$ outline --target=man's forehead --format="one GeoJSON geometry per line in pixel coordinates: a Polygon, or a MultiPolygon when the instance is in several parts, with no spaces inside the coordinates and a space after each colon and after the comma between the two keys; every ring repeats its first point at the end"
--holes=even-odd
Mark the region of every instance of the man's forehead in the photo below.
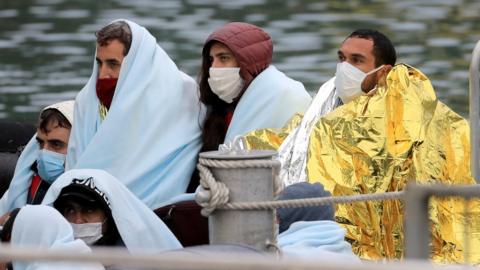
{"type": "Polygon", "coordinates": [[[358,55],[362,55],[366,57],[373,57],[373,41],[374,40],[357,37],[350,37],[345,40],[342,44],[339,51],[346,55],[356,54],[358,55]]]}
{"type": "Polygon", "coordinates": [[[70,129],[63,127],[59,125],[58,121],[50,121],[46,126],[46,130],[42,130],[41,128],[37,128],[37,135],[40,137],[45,137],[49,135],[54,135],[54,137],[58,137],[59,136],[63,137],[64,133],[65,135],[69,135],[69,133],[70,129]]]}
{"type": "Polygon", "coordinates": [[[116,55],[124,57],[124,53],[125,47],[123,43],[118,39],[113,39],[109,40],[105,43],[97,43],[96,49],[97,53],[97,58],[99,57],[99,53],[102,52],[103,54],[112,55],[116,55]]]}

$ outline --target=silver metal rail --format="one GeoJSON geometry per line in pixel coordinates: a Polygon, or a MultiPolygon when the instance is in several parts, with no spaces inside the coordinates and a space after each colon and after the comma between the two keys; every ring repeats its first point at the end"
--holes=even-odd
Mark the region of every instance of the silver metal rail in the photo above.
{"type": "MultiPolygon", "coordinates": [[[[126,268],[131,267],[138,269],[193,270],[252,270],[316,270],[320,269],[339,270],[422,270],[438,270],[439,266],[426,261],[391,262],[385,263],[361,262],[354,262],[342,259],[332,259],[330,255],[318,257],[314,259],[304,259],[291,257],[278,259],[273,256],[254,256],[243,253],[236,253],[227,255],[215,253],[211,256],[204,254],[167,252],[163,254],[129,254],[125,249],[121,250],[117,248],[101,249],[92,250],[92,253],[81,253],[75,252],[43,250],[32,248],[13,248],[9,246],[0,244],[0,261],[66,261],[87,263],[92,262],[99,262],[106,265],[120,266],[126,268]]],[[[440,267],[441,270],[462,270],[479,269],[472,266],[460,265],[449,265],[440,267]]]]}
{"type": "Polygon", "coordinates": [[[438,184],[438,185],[427,186],[410,183],[407,186],[405,196],[405,236],[406,256],[407,260],[419,260],[417,259],[427,260],[430,256],[429,246],[430,240],[428,201],[431,196],[439,197],[459,196],[468,199],[480,197],[480,185],[467,185],[447,186],[438,184]]]}
{"type": "Polygon", "coordinates": [[[471,167],[472,175],[479,184],[480,182],[480,114],[480,89],[479,75],[480,55],[480,41],[478,41],[474,49],[472,54],[472,58],[469,71],[470,72],[469,79],[469,101],[470,105],[469,108],[470,126],[471,160],[471,167]]]}

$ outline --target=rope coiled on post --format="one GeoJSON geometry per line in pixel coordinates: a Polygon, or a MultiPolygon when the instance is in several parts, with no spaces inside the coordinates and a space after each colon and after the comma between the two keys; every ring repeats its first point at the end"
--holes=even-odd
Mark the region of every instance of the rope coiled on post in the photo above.
{"type": "MultiPolygon", "coordinates": [[[[200,184],[204,190],[197,192],[196,199],[197,203],[203,207],[201,212],[203,216],[208,216],[216,209],[228,203],[229,197],[229,191],[225,184],[216,180],[208,167],[212,167],[225,169],[248,168],[271,168],[278,169],[280,166],[280,162],[275,160],[256,159],[242,160],[220,160],[200,158],[197,165],[200,175],[200,184]]],[[[274,184],[274,187],[277,192],[278,189],[278,185],[274,184]]]]}
{"type": "MultiPolygon", "coordinates": [[[[273,160],[258,159],[242,160],[219,160],[200,158],[197,167],[200,173],[200,184],[204,190],[197,192],[196,199],[197,203],[203,207],[201,214],[208,217],[215,209],[244,210],[269,210],[279,208],[290,208],[305,207],[329,204],[340,204],[360,202],[364,201],[383,200],[403,199],[404,191],[399,191],[370,194],[363,194],[353,195],[302,199],[260,202],[246,202],[228,203],[229,199],[229,191],[224,183],[216,181],[209,168],[210,167],[230,169],[243,168],[271,168],[278,169],[280,165],[279,161],[273,160]]],[[[281,184],[277,183],[275,185],[276,194],[280,188],[281,184]]]]}

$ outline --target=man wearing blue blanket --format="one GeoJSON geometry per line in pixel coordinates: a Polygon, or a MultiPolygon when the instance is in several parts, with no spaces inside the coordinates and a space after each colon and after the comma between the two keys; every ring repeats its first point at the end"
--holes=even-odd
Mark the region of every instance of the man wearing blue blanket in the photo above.
{"type": "Polygon", "coordinates": [[[119,179],[139,198],[151,209],[155,209],[168,199],[185,191],[196,163],[198,152],[201,146],[201,132],[199,123],[203,121],[203,108],[199,101],[197,85],[193,79],[181,72],[147,29],[133,22],[125,20],[117,20],[106,26],[97,32],[96,54],[90,79],[77,96],[74,117],[76,124],[72,131],[67,158],[67,169],[103,169],[119,179]]]}

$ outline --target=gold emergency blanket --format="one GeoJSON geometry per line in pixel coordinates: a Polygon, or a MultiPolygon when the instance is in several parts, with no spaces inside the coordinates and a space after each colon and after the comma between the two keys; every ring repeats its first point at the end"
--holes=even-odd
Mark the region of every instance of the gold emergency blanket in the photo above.
{"type": "MultiPolygon", "coordinates": [[[[429,79],[417,69],[400,63],[390,71],[386,79],[386,87],[379,86],[375,96],[363,96],[343,106],[320,118],[310,134],[307,163],[307,177],[309,182],[321,182],[334,196],[375,193],[403,190],[408,180],[415,180],[420,183],[475,184],[470,172],[469,125],[465,120],[437,99],[429,79]]],[[[336,219],[347,231],[347,240],[351,242],[354,252],[362,258],[370,260],[391,259],[401,259],[404,255],[403,212],[403,202],[396,200],[340,204],[336,205],[336,219]]],[[[431,200],[430,209],[432,240],[432,260],[443,263],[464,262],[463,251],[464,240],[463,235],[465,222],[463,201],[453,198],[431,200]]],[[[298,121],[298,117],[281,130],[257,130],[247,134],[244,141],[248,149],[277,149],[282,142],[298,121]]],[[[479,216],[479,201],[473,201],[468,206],[471,216],[469,255],[470,262],[480,262],[480,229],[476,221],[479,216]]]]}

